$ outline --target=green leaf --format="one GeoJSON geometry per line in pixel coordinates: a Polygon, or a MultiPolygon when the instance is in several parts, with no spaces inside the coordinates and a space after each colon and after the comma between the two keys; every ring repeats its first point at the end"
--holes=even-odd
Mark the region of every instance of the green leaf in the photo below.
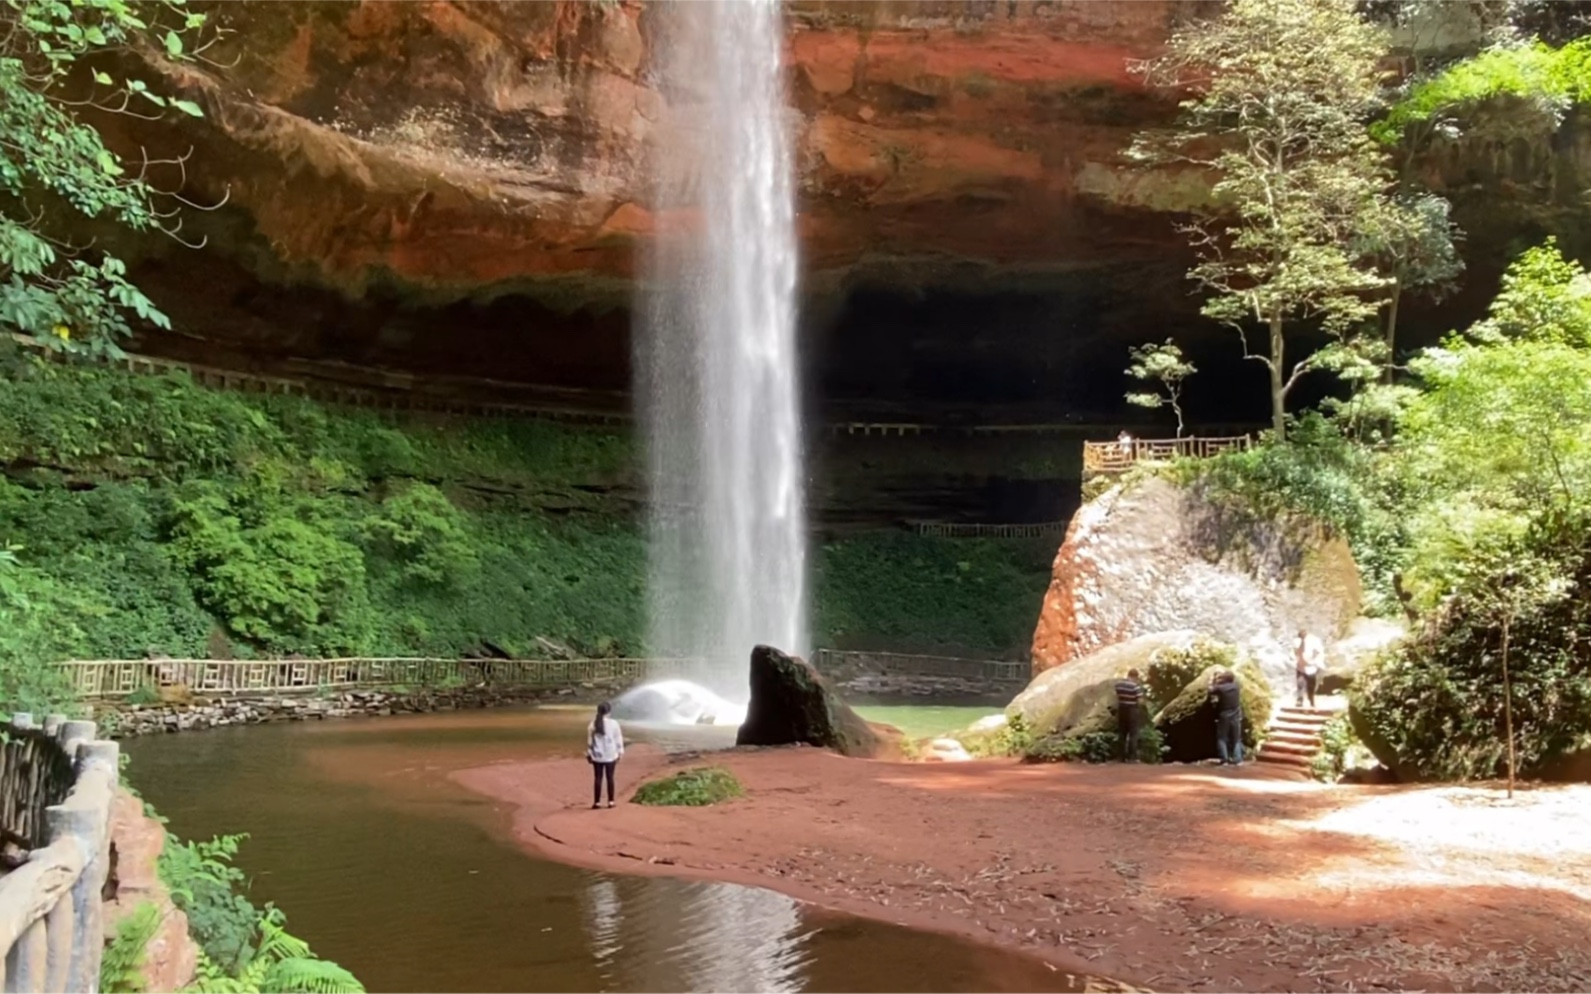
{"type": "Polygon", "coordinates": [[[180,111],[190,116],[198,118],[202,118],[204,114],[202,109],[198,104],[191,101],[179,99],[171,99],[170,105],[180,111]]]}
{"type": "Polygon", "coordinates": [[[164,44],[166,53],[172,57],[180,57],[183,53],[183,44],[179,35],[173,31],[167,31],[164,37],[164,44]]]}
{"type": "Polygon", "coordinates": [[[93,74],[95,82],[104,85],[114,85],[113,79],[106,73],[96,69],[93,74]]]}

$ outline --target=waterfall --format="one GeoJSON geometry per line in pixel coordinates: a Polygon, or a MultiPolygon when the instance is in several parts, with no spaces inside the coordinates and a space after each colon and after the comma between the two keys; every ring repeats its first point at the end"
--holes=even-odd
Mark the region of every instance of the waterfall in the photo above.
{"type": "Polygon", "coordinates": [[[688,676],[731,701],[746,701],[748,657],[757,642],[802,654],[806,649],[805,501],[795,328],[797,268],[793,174],[783,80],[783,25],[778,0],[727,0],[664,5],[669,26],[659,31],[660,83],[671,109],[653,150],[658,229],[644,267],[645,298],[637,312],[637,397],[647,444],[649,493],[648,636],[651,655],[699,660],[688,676]]]}

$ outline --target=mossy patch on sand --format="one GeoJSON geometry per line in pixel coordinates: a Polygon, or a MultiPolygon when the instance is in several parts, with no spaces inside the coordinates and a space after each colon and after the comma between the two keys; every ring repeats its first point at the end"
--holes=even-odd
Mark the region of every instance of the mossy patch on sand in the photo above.
{"type": "Polygon", "coordinates": [[[744,788],[733,774],[721,767],[699,767],[685,770],[667,777],[642,784],[637,790],[633,799],[635,803],[653,806],[708,806],[745,795],[744,788]]]}

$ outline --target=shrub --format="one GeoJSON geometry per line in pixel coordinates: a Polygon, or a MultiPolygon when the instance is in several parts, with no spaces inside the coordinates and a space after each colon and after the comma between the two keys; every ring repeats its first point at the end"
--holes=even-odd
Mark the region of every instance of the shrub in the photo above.
{"type": "MultiPolygon", "coordinates": [[[[1498,603],[1527,555],[1508,556],[1501,572],[1490,580],[1483,574],[1428,617],[1414,635],[1368,668],[1358,681],[1350,715],[1358,735],[1379,760],[1406,779],[1486,779],[1504,772],[1507,753],[1501,661],[1502,621],[1508,608],[1498,603]]],[[[1556,531],[1536,538],[1566,562],[1540,565],[1549,592],[1516,605],[1509,627],[1509,664],[1512,687],[1512,715],[1519,772],[1527,776],[1551,775],[1558,764],[1591,748],[1591,602],[1583,593],[1591,587],[1591,540],[1556,531]]]]}
{"type": "MultiPolygon", "coordinates": [[[[1032,763],[1081,761],[1092,763],[1114,762],[1121,759],[1121,741],[1118,733],[1101,731],[1075,735],[1057,735],[1047,736],[1032,743],[1022,754],[1024,761],[1032,763]]],[[[1138,760],[1144,763],[1157,764],[1163,762],[1165,747],[1161,733],[1152,725],[1146,725],[1141,732],[1138,760]]]]}
{"type": "Polygon", "coordinates": [[[141,994],[148,988],[144,972],[147,947],[158,931],[161,923],[159,909],[152,901],[142,901],[117,924],[114,936],[104,949],[100,969],[100,990],[108,994],[141,994]]]}
{"type": "Polygon", "coordinates": [[[1321,729],[1322,749],[1312,760],[1311,771],[1315,778],[1329,783],[1338,781],[1346,771],[1348,755],[1358,741],[1346,714],[1338,714],[1332,716],[1321,729]]]}
{"type": "Polygon", "coordinates": [[[635,803],[654,806],[708,806],[742,796],[744,792],[742,785],[729,771],[720,767],[702,767],[682,771],[665,778],[642,784],[636,791],[633,799],[635,803]]]}
{"type": "Polygon", "coordinates": [[[367,521],[366,534],[371,542],[398,563],[403,577],[418,583],[439,586],[453,586],[473,576],[479,570],[479,561],[463,515],[437,487],[422,483],[410,483],[383,501],[378,512],[367,521]]]}

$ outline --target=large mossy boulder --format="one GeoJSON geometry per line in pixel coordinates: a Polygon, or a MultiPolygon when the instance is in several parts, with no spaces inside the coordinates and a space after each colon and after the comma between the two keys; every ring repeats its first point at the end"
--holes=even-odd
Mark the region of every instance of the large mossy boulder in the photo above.
{"type": "MultiPolygon", "coordinates": [[[[1194,631],[1172,631],[1143,635],[1103,649],[1038,674],[1007,708],[1008,717],[1021,719],[1023,727],[1035,737],[1074,737],[1116,729],[1114,682],[1134,668],[1144,675],[1151,689],[1150,710],[1155,708],[1156,673],[1159,659],[1171,659],[1195,645],[1200,638],[1194,631]]],[[[1177,681],[1176,686],[1179,690],[1185,681],[1177,681]]]]}
{"type": "Polygon", "coordinates": [[[1214,676],[1223,669],[1232,669],[1240,683],[1243,714],[1242,738],[1246,750],[1256,750],[1263,731],[1270,721],[1273,699],[1270,684],[1253,660],[1239,657],[1235,647],[1218,643],[1203,643],[1198,657],[1211,660],[1175,697],[1163,706],[1155,716],[1155,726],[1160,733],[1167,762],[1197,762],[1217,757],[1216,734],[1218,708],[1209,698],[1209,689],[1214,676]]]}
{"type": "Polygon", "coordinates": [[[751,653],[750,695],[745,722],[738,728],[736,742],[738,746],[770,746],[805,744],[834,750],[848,757],[874,758],[899,752],[899,733],[895,729],[866,721],[842,701],[830,683],[808,663],[768,646],[756,646],[751,653]]]}

